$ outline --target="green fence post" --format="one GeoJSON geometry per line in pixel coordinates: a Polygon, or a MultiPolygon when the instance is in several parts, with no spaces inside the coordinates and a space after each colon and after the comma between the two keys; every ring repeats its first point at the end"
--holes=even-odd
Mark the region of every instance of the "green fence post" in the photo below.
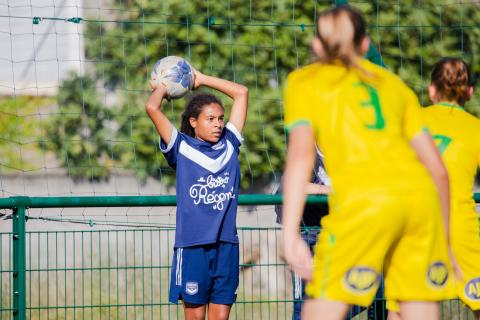
{"type": "Polygon", "coordinates": [[[13,209],[13,270],[13,288],[14,286],[13,295],[13,319],[24,320],[26,319],[26,244],[25,236],[26,238],[25,229],[25,212],[26,208],[25,205],[20,204],[13,209]]]}

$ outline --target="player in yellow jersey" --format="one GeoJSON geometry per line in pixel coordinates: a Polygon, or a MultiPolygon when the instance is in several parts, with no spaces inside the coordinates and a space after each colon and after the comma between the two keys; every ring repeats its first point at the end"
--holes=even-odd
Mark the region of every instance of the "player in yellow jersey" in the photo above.
{"type": "Polygon", "coordinates": [[[447,172],[431,137],[424,129],[420,106],[414,93],[396,76],[362,58],[369,45],[365,22],[356,10],[344,6],[329,10],[319,15],[317,34],[311,45],[319,61],[289,74],[285,94],[285,122],[290,132],[287,162],[284,177],[284,242],[286,259],[296,273],[311,281],[306,290],[311,299],[305,303],[303,319],[342,319],[352,304],[369,305],[377,289],[382,271],[385,277],[386,298],[399,302],[402,319],[437,319],[439,314],[437,301],[447,297],[447,287],[451,279],[447,239],[449,208],[449,186],[447,172]],[[325,164],[331,178],[333,193],[329,199],[330,213],[323,221],[323,227],[313,260],[308,248],[301,239],[298,230],[305,198],[305,186],[313,166],[315,141],[325,154],[325,164]]]}
{"type": "Polygon", "coordinates": [[[451,244],[455,258],[463,274],[463,279],[458,279],[456,286],[457,294],[462,301],[474,311],[476,319],[480,319],[480,223],[479,216],[475,211],[475,205],[472,195],[475,176],[480,163],[480,120],[465,111],[463,107],[473,94],[473,83],[471,74],[466,63],[459,59],[451,58],[446,58],[436,64],[431,75],[431,84],[429,88],[429,96],[434,105],[424,109],[426,122],[441,154],[450,177],[451,202],[451,217],[450,224],[451,244]]]}

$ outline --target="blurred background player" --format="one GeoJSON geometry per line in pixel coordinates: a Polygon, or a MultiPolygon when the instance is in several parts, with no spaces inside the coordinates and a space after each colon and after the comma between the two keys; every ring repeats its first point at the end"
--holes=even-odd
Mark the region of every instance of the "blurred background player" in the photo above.
{"type": "MultiPolygon", "coordinates": [[[[328,203],[323,202],[321,203],[306,203],[304,208],[300,226],[302,239],[306,242],[309,247],[312,254],[317,241],[318,235],[321,230],[321,219],[329,213],[328,203]]],[[[331,186],[330,179],[325,170],[323,153],[315,146],[315,163],[311,179],[306,188],[306,194],[324,194],[326,195],[331,193],[331,186]]],[[[292,320],[300,320],[302,307],[303,303],[306,298],[305,290],[306,282],[296,273],[292,272],[293,305],[292,320]]],[[[381,320],[385,318],[386,311],[383,296],[383,285],[381,285],[376,295],[374,303],[368,309],[366,319],[373,320],[381,320]]],[[[351,319],[366,309],[359,306],[353,306],[350,311],[346,319],[351,319]]],[[[275,210],[277,217],[277,223],[282,223],[282,205],[276,205],[275,210]]],[[[277,193],[283,193],[283,177],[277,193]]]]}
{"type": "Polygon", "coordinates": [[[220,91],[233,99],[233,104],[229,121],[225,126],[224,119],[224,109],[219,99],[212,94],[196,94],[186,106],[182,118],[180,133],[161,110],[161,103],[168,94],[161,80],[149,82],[153,91],[146,104],[146,110],[160,135],[161,150],[172,168],[176,170],[176,183],[177,205],[175,239],[170,285],[169,301],[173,303],[183,300],[186,320],[205,319],[208,305],[208,319],[223,320],[228,319],[231,306],[235,301],[239,278],[239,251],[236,224],[237,206],[240,178],[240,172],[238,156],[243,139],[241,133],[245,123],[248,103],[248,90],[245,86],[226,80],[205,75],[195,70],[195,83],[193,87],[206,86],[220,91]]]}
{"type": "Polygon", "coordinates": [[[437,319],[439,315],[438,301],[446,298],[449,273],[449,257],[447,244],[449,208],[449,189],[447,172],[431,137],[425,130],[417,97],[398,77],[362,58],[369,46],[365,22],[360,13],[344,5],[320,14],[317,23],[317,35],[311,44],[319,62],[290,73],[285,91],[285,121],[290,133],[284,181],[284,202],[283,213],[285,258],[296,273],[311,281],[306,288],[307,295],[312,297],[304,303],[303,319],[343,319],[351,305],[369,306],[379,285],[382,269],[385,273],[386,298],[400,302],[400,314],[405,319],[437,319]],[[325,155],[326,170],[331,178],[333,191],[329,199],[330,214],[323,219],[322,228],[313,261],[308,247],[298,233],[305,196],[305,190],[314,162],[314,141],[325,155]]]}
{"type": "MultiPolygon", "coordinates": [[[[320,229],[321,218],[328,214],[328,203],[314,203],[316,204],[307,203],[304,208],[301,223],[301,238],[307,243],[312,253],[317,240],[320,229]]],[[[318,148],[315,148],[316,154],[314,169],[310,181],[307,185],[305,192],[308,194],[329,194],[331,191],[330,180],[324,169],[323,156],[318,148]]],[[[303,301],[305,300],[305,286],[306,282],[296,273],[292,271],[292,279],[293,297],[294,301],[293,306],[292,320],[300,320],[303,301]]],[[[275,208],[278,223],[282,223],[282,206],[278,204],[275,208]]],[[[277,193],[283,193],[283,177],[280,186],[277,193]]]]}

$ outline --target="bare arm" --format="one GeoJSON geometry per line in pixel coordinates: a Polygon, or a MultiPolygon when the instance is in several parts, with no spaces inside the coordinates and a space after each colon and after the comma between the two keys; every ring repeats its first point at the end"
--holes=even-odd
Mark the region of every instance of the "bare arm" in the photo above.
{"type": "Polygon", "coordinates": [[[449,180],[447,171],[432,138],[429,133],[422,133],[415,136],[411,141],[411,145],[415,150],[419,159],[427,169],[432,177],[439,193],[444,223],[446,230],[447,239],[450,239],[449,225],[450,207],[450,197],[449,180]]]}
{"type": "Polygon", "coordinates": [[[461,281],[464,278],[463,273],[458,264],[452,250],[450,243],[450,193],[448,173],[446,169],[439,153],[429,133],[423,133],[416,136],[411,140],[411,144],[420,160],[426,167],[433,179],[439,193],[443,219],[448,243],[449,256],[457,279],[461,281]]]}
{"type": "Polygon", "coordinates": [[[305,187],[309,181],[314,162],[314,148],[313,133],[311,127],[307,126],[299,126],[292,131],[289,136],[288,150],[284,178],[284,199],[283,212],[285,213],[284,220],[284,225],[285,233],[290,235],[298,233],[298,229],[301,219],[306,194],[305,187]]]}
{"type": "Polygon", "coordinates": [[[195,82],[194,87],[197,88],[202,85],[218,90],[233,99],[232,109],[230,115],[229,122],[233,124],[238,131],[242,131],[246,120],[248,104],[248,88],[240,84],[227,80],[211,76],[205,75],[196,70],[195,71],[195,82]]]}
{"type": "Polygon", "coordinates": [[[289,140],[286,166],[284,176],[284,198],[283,213],[285,257],[288,263],[292,266],[293,270],[306,279],[310,279],[312,275],[312,259],[308,247],[300,237],[299,230],[299,226],[302,216],[306,194],[306,186],[309,181],[314,164],[314,141],[312,128],[309,126],[299,126],[292,130],[289,136],[289,140]]]}
{"type": "Polygon", "coordinates": [[[153,90],[151,95],[147,101],[145,107],[147,113],[154,124],[162,140],[167,144],[169,144],[171,139],[172,131],[173,126],[170,121],[163,113],[161,110],[161,104],[163,100],[166,96],[166,87],[162,84],[158,84],[153,81],[150,81],[150,85],[153,90]]]}

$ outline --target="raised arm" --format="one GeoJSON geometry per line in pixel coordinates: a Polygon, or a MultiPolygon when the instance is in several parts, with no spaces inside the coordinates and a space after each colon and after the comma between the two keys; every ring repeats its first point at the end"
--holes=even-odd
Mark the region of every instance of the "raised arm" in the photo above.
{"type": "Polygon", "coordinates": [[[166,96],[167,92],[165,87],[163,84],[159,84],[154,81],[150,81],[150,85],[153,89],[152,93],[146,103],[146,111],[150,118],[154,124],[161,138],[167,145],[170,143],[172,132],[173,127],[170,121],[164,114],[161,110],[161,105],[163,100],[166,96]]]}
{"type": "Polygon", "coordinates": [[[233,124],[240,133],[243,129],[246,119],[248,104],[248,89],[246,86],[227,80],[203,74],[197,70],[195,70],[195,81],[194,88],[198,88],[200,86],[206,86],[217,90],[227,95],[234,100],[230,114],[229,122],[233,124]]]}

